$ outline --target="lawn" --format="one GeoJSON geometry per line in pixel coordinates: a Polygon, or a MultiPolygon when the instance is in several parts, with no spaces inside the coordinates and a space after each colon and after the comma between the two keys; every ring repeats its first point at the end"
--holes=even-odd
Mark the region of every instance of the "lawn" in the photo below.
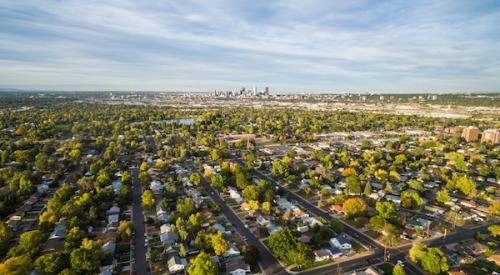
{"type": "Polygon", "coordinates": [[[352,247],[355,252],[360,253],[366,251],[366,248],[364,247],[356,241],[351,241],[352,247]]]}
{"type": "Polygon", "coordinates": [[[303,268],[301,269],[297,267],[294,267],[290,270],[295,271],[299,271],[306,270],[311,268],[318,267],[324,265],[329,264],[334,262],[334,260],[326,260],[324,261],[314,262],[312,265],[307,267],[308,268],[303,268]]]}
{"type": "Polygon", "coordinates": [[[380,235],[381,234],[377,232],[372,230],[369,230],[365,232],[365,234],[374,239],[378,239],[378,238],[380,235]]]}

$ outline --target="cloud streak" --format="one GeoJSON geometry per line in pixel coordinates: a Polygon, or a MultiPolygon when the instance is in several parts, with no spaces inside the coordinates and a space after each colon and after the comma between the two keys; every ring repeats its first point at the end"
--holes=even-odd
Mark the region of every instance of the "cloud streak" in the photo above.
{"type": "Polygon", "coordinates": [[[269,86],[276,91],[380,91],[397,92],[420,91],[496,91],[500,85],[500,6],[496,1],[407,1],[396,2],[364,1],[302,1],[114,1],[0,1],[0,86],[34,88],[85,90],[196,90],[233,89],[243,86],[269,86]]]}

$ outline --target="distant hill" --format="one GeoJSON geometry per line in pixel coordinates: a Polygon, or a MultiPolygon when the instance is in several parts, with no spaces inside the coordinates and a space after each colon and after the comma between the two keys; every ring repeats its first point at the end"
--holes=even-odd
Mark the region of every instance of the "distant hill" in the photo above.
{"type": "Polygon", "coordinates": [[[0,87],[0,92],[30,92],[35,91],[37,90],[32,90],[16,88],[8,87],[0,87]]]}

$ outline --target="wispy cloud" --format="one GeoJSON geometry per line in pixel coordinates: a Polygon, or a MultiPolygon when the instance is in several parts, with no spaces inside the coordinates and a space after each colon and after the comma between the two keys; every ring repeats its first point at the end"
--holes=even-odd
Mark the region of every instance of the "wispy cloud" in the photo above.
{"type": "Polygon", "coordinates": [[[137,1],[130,0],[93,1],[0,1],[0,86],[61,89],[94,89],[195,90],[232,89],[242,86],[265,85],[279,91],[484,91],[499,90],[500,77],[500,4],[496,1],[402,1],[398,2],[364,1],[137,1]]]}

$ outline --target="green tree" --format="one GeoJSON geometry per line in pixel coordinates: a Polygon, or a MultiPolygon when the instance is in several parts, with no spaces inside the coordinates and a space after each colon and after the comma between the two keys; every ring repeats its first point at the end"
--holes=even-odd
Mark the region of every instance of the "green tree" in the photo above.
{"type": "Polygon", "coordinates": [[[243,172],[239,171],[235,174],[235,179],[237,187],[241,189],[245,189],[248,183],[247,180],[246,176],[243,172]]]}
{"type": "Polygon", "coordinates": [[[186,257],[187,253],[185,248],[183,244],[180,244],[179,251],[179,256],[182,257],[186,257]]]}
{"type": "Polygon", "coordinates": [[[413,189],[421,192],[425,190],[424,189],[423,183],[415,179],[412,179],[408,181],[408,186],[413,189]]]}
{"type": "MultiPolygon", "coordinates": [[[[0,251],[6,251],[7,245],[14,235],[13,233],[4,221],[0,221],[0,251]]],[[[1,256],[4,253],[0,253],[1,256]]]]}
{"type": "Polygon", "coordinates": [[[419,242],[414,242],[409,252],[409,256],[411,261],[420,263],[424,270],[432,274],[438,274],[447,271],[449,267],[447,263],[447,259],[443,252],[438,248],[430,248],[423,244],[419,242]]]}
{"type": "Polygon", "coordinates": [[[130,240],[132,236],[133,230],[133,226],[131,222],[127,220],[121,220],[117,229],[117,234],[121,240],[130,240]]]}
{"type": "Polygon", "coordinates": [[[140,166],[140,171],[143,172],[147,171],[149,168],[148,164],[146,162],[142,162],[140,166]]]}
{"type": "Polygon", "coordinates": [[[206,252],[202,251],[196,256],[195,260],[191,260],[191,264],[189,268],[188,273],[191,275],[207,275],[216,274],[217,268],[210,257],[206,252]]]}
{"type": "Polygon", "coordinates": [[[448,190],[444,189],[443,189],[439,191],[438,191],[436,195],[436,201],[437,201],[444,204],[445,203],[447,203],[450,199],[449,195],[448,194],[448,190]]]}
{"type": "Polygon", "coordinates": [[[189,222],[191,225],[192,226],[196,228],[200,226],[203,223],[204,219],[200,212],[196,212],[198,213],[192,214],[189,217],[189,222]]]}
{"type": "Polygon", "coordinates": [[[259,258],[259,250],[254,246],[249,245],[243,247],[243,253],[245,261],[246,262],[252,264],[254,264],[258,262],[259,258]]]}
{"type": "Polygon", "coordinates": [[[382,217],[379,215],[378,215],[370,218],[369,225],[374,231],[381,232],[384,230],[384,227],[386,223],[386,220],[382,217]]]}
{"type": "Polygon", "coordinates": [[[74,162],[75,162],[75,163],[80,161],[80,156],[81,154],[79,149],[72,149],[69,154],[70,159],[74,162]]]}
{"type": "Polygon", "coordinates": [[[259,190],[257,186],[252,184],[248,185],[247,185],[243,191],[243,197],[248,201],[253,200],[257,200],[259,196],[259,190]]]}
{"type": "Polygon", "coordinates": [[[376,209],[380,216],[385,219],[387,220],[395,218],[397,215],[398,210],[395,204],[389,201],[385,201],[383,202],[378,201],[377,203],[376,201],[376,209]]]}
{"type": "Polygon", "coordinates": [[[13,275],[25,275],[29,274],[32,270],[33,264],[31,258],[27,255],[22,255],[20,256],[12,257],[8,259],[4,262],[0,264],[0,274],[13,275]]]}
{"type": "Polygon", "coordinates": [[[372,192],[372,188],[370,183],[368,181],[365,185],[364,190],[364,194],[365,196],[369,196],[372,192]]]}
{"type": "Polygon", "coordinates": [[[125,171],[125,173],[124,171],[121,177],[121,181],[122,179],[123,184],[131,184],[132,180],[132,177],[130,172],[129,171],[125,171]]]}
{"type": "Polygon", "coordinates": [[[399,263],[395,265],[393,269],[393,275],[405,275],[405,273],[401,265],[399,263]]]}
{"type": "Polygon", "coordinates": [[[296,248],[298,241],[296,237],[294,236],[292,231],[287,227],[271,234],[268,240],[268,245],[271,250],[278,259],[283,260],[288,260],[288,253],[296,248]]]}
{"type": "Polygon", "coordinates": [[[70,257],[71,268],[80,274],[85,273],[92,273],[96,271],[100,266],[100,262],[104,255],[103,256],[102,250],[100,244],[91,240],[84,239],[81,247],[72,251],[70,257]]]}
{"type": "Polygon", "coordinates": [[[423,204],[423,200],[422,199],[416,191],[410,190],[408,190],[401,193],[401,206],[405,208],[410,208],[414,209],[418,208],[423,204]]]}
{"type": "MultiPolygon", "coordinates": [[[[110,184],[111,183],[111,179],[110,178],[107,174],[103,173],[99,175],[96,180],[96,184],[101,188],[106,186],[110,184]]],[[[102,170],[101,171],[102,173],[102,170]]]]}
{"type": "Polygon", "coordinates": [[[224,191],[225,189],[225,185],[223,176],[220,174],[215,174],[210,177],[211,184],[216,190],[220,191],[224,191]]]}
{"type": "Polygon", "coordinates": [[[265,202],[262,203],[262,211],[265,215],[269,215],[271,211],[271,206],[270,202],[265,201],[265,202]]]}
{"type": "Polygon", "coordinates": [[[458,177],[454,177],[455,185],[456,188],[460,190],[463,194],[470,197],[474,197],[476,194],[476,185],[475,181],[469,178],[465,175],[464,176],[458,177]]]}
{"type": "Polygon", "coordinates": [[[279,160],[275,160],[272,165],[272,172],[273,176],[283,178],[287,177],[289,174],[289,169],[283,162],[279,160]]]}
{"type": "Polygon", "coordinates": [[[40,153],[35,156],[35,167],[41,171],[46,171],[48,167],[48,165],[49,159],[47,154],[43,152],[40,153]]]}
{"type": "Polygon", "coordinates": [[[44,275],[48,275],[57,274],[68,267],[69,267],[69,258],[67,253],[61,252],[53,252],[55,253],[46,254],[38,258],[35,262],[35,269],[39,274],[44,275]]]}
{"type": "Polygon", "coordinates": [[[132,201],[132,191],[129,185],[123,185],[120,191],[119,200],[120,204],[123,206],[131,203],[132,201]]]}
{"type": "Polygon", "coordinates": [[[182,216],[187,217],[196,210],[196,205],[193,199],[189,197],[185,198],[182,198],[177,200],[176,209],[182,216]]]}
{"type": "Polygon", "coordinates": [[[449,267],[447,263],[447,259],[444,253],[438,248],[428,248],[427,252],[426,252],[424,257],[421,260],[421,264],[424,270],[428,271],[432,274],[439,274],[448,270],[449,267]]]}
{"type": "Polygon", "coordinates": [[[496,238],[496,237],[500,236],[500,225],[492,225],[488,227],[488,232],[489,230],[492,235],[492,236],[496,238]]]}
{"type": "Polygon", "coordinates": [[[225,240],[222,234],[223,233],[219,231],[219,232],[210,235],[211,243],[213,249],[216,255],[219,256],[223,255],[227,250],[229,246],[228,242],[225,240]]]}
{"type": "Polygon", "coordinates": [[[20,239],[18,245],[10,249],[8,253],[9,257],[17,256],[25,254],[33,258],[39,253],[42,245],[46,238],[45,234],[38,230],[29,231],[21,234],[20,239]]]}
{"type": "Polygon", "coordinates": [[[315,257],[313,252],[311,248],[307,245],[300,243],[298,243],[296,247],[291,251],[289,253],[288,257],[288,261],[295,264],[300,268],[307,267],[311,266],[314,262],[315,257]]]}
{"type": "Polygon", "coordinates": [[[142,195],[142,206],[146,209],[152,210],[155,206],[155,198],[153,192],[150,190],[145,190],[143,194],[142,195]]]}
{"type": "Polygon", "coordinates": [[[195,186],[199,186],[201,182],[201,177],[199,173],[194,173],[190,175],[189,179],[195,186]]]}
{"type": "Polygon", "coordinates": [[[81,234],[80,229],[79,227],[73,227],[71,228],[70,228],[64,242],[64,247],[68,249],[68,250],[72,250],[77,248],[81,246],[82,238],[81,234]]]}
{"type": "Polygon", "coordinates": [[[329,222],[329,225],[331,229],[337,233],[340,233],[344,231],[344,227],[342,223],[337,219],[335,218],[331,218],[329,222]]]}
{"type": "Polygon", "coordinates": [[[361,192],[361,188],[359,180],[357,176],[349,176],[346,180],[346,188],[352,193],[359,193],[361,192]]]}

